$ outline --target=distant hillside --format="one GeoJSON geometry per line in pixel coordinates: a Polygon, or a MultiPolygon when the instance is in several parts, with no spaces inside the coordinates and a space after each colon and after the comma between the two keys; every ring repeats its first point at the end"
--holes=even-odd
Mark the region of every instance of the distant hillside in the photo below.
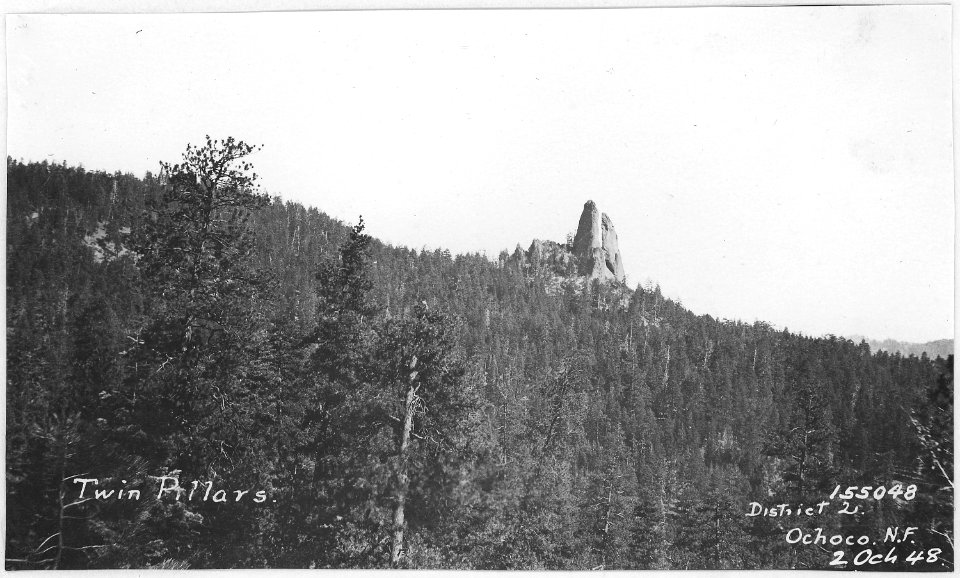
{"type": "Polygon", "coordinates": [[[867,338],[863,336],[856,335],[848,338],[858,343],[862,340],[867,342],[873,352],[881,351],[885,351],[889,353],[900,353],[905,356],[913,355],[920,356],[925,353],[931,358],[941,357],[945,358],[954,353],[954,343],[953,339],[944,339],[921,343],[902,342],[890,339],[881,340],[875,340],[867,338]]]}

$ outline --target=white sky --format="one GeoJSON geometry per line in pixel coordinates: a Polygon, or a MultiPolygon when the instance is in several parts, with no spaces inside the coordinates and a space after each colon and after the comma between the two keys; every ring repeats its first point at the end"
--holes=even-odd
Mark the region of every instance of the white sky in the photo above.
{"type": "Polygon", "coordinates": [[[950,6],[876,6],[866,7],[686,8],[679,9],[312,12],[253,14],[7,16],[8,154],[18,159],[59,161],[141,175],[162,160],[177,160],[188,142],[229,135],[266,146],[254,159],[265,189],[352,223],[362,213],[372,234],[392,244],[496,254],[537,238],[560,240],[575,229],[583,203],[591,198],[615,223],[630,284],[652,280],[695,312],[750,321],[758,319],[808,334],[830,333],[923,341],[953,336],[954,212],[950,6]]]}

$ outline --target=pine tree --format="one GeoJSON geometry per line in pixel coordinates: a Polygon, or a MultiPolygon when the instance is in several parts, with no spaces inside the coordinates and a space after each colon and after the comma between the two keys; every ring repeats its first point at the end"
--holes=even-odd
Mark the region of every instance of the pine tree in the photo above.
{"type": "Polygon", "coordinates": [[[371,238],[365,232],[362,217],[334,256],[322,262],[317,270],[315,327],[303,342],[309,356],[301,380],[303,392],[301,424],[303,442],[297,449],[303,454],[305,467],[299,480],[294,480],[299,514],[290,524],[302,528],[303,540],[291,555],[297,563],[327,567],[369,565],[377,561],[379,549],[374,538],[380,527],[376,517],[368,515],[374,507],[374,492],[371,484],[364,480],[370,460],[363,440],[377,431],[378,421],[371,418],[370,358],[375,336],[377,306],[370,296],[369,249],[371,238]]]}
{"type": "MultiPolygon", "coordinates": [[[[187,479],[207,480],[237,487],[264,487],[271,467],[265,453],[266,440],[256,434],[268,415],[263,364],[263,308],[258,305],[259,292],[267,288],[267,279],[252,267],[253,236],[249,226],[250,215],[268,203],[267,196],[258,193],[255,174],[247,158],[256,148],[231,138],[216,141],[208,137],[203,147],[188,146],[180,164],[163,164],[164,189],[161,197],[149,204],[140,228],[133,233],[131,241],[149,305],[144,323],[135,336],[135,368],[125,394],[134,409],[130,425],[138,430],[131,448],[159,468],[182,471],[187,479]]],[[[244,506],[218,510],[209,504],[199,507],[220,539],[253,521],[255,508],[244,506]]],[[[249,556],[249,550],[220,547],[201,555],[196,564],[232,564],[249,556]]],[[[190,547],[203,551],[194,545],[183,544],[181,555],[190,547]]]]}
{"type": "Polygon", "coordinates": [[[378,348],[377,363],[378,387],[385,393],[380,409],[390,425],[393,442],[392,468],[389,493],[392,511],[390,564],[399,566],[404,556],[408,494],[412,478],[429,474],[433,477],[443,473],[433,467],[441,455],[456,449],[455,434],[474,403],[464,385],[462,364],[456,354],[453,330],[445,315],[428,307],[425,302],[415,306],[411,315],[387,321],[378,348]]]}

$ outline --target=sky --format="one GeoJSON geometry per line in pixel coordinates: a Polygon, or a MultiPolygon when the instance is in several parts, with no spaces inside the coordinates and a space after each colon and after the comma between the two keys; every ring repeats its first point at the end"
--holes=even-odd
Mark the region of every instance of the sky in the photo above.
{"type": "Polygon", "coordinates": [[[592,199],[615,223],[629,284],[653,283],[696,313],[751,322],[758,320],[809,335],[837,334],[920,341],[954,337],[954,207],[950,6],[913,6],[535,10],[347,11],[239,14],[95,15],[11,15],[7,17],[8,155],[27,161],[46,160],[141,175],[179,157],[188,143],[229,136],[265,146],[253,159],[264,189],[354,224],[362,214],[370,234],[395,245],[496,255],[535,238],[562,241],[575,230],[584,202],[592,199]]]}

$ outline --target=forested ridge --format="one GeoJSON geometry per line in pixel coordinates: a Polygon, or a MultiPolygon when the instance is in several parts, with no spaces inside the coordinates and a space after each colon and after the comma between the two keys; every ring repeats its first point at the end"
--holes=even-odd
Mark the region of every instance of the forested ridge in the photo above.
{"type": "Polygon", "coordinates": [[[786,543],[789,528],[880,538],[887,527],[917,526],[916,550],[941,549],[935,563],[907,563],[907,552],[875,569],[952,569],[953,359],[893,355],[838,337],[807,337],[771,327],[695,315],[654,288],[555,279],[552,272],[504,254],[498,259],[388,246],[376,240],[377,223],[345,224],[321,212],[259,192],[248,145],[228,138],[189,148],[182,161],[140,178],[55,164],[7,160],[7,569],[153,567],[372,567],[554,569],[828,568],[835,548],[786,543]],[[828,498],[836,486],[892,486],[916,484],[915,498],[870,499],[861,514],[791,518],[747,515],[750,503],[812,505],[828,498]],[[92,481],[81,498],[81,479],[97,479],[96,489],[141,489],[140,499],[94,498],[92,481]],[[159,492],[177,479],[185,492],[159,492]]]}

